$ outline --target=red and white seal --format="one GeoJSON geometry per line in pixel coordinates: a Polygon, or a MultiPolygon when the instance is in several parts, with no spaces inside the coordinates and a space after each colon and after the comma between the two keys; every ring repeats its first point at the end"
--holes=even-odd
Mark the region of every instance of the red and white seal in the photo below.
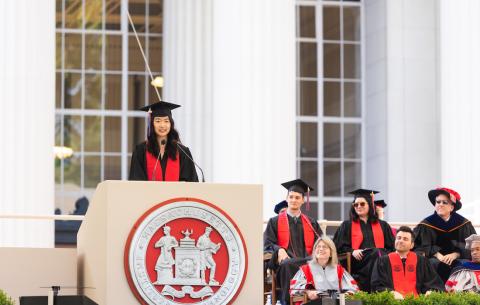
{"type": "Polygon", "coordinates": [[[199,199],[189,198],[176,198],[161,203],[148,210],[136,222],[129,235],[125,249],[125,271],[130,287],[141,304],[196,304],[207,305],[228,304],[232,302],[240,290],[245,279],[248,261],[244,240],[237,226],[226,213],[211,203],[199,199]]]}

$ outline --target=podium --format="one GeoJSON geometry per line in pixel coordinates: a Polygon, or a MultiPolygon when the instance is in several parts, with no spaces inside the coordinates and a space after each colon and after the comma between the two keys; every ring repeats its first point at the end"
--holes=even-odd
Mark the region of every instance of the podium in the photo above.
{"type": "Polygon", "coordinates": [[[263,252],[262,187],[258,185],[215,184],[211,183],[120,181],[105,181],[98,185],[77,237],[78,265],[78,287],[84,287],[79,292],[101,305],[126,304],[179,304],[183,303],[204,304],[261,304],[263,300],[263,252]]]}

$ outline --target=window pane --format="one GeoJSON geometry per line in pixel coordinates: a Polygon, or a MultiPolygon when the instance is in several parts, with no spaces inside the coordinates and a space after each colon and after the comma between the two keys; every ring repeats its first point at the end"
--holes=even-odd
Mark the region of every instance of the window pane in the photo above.
{"type": "MultiPolygon", "coordinates": [[[[129,42],[128,49],[129,53],[128,60],[129,64],[128,67],[129,71],[139,71],[144,72],[145,70],[145,66],[143,57],[139,48],[139,46],[137,40],[134,36],[130,35],[129,38],[129,42]]],[[[142,36],[140,36],[139,39],[143,49],[145,49],[145,38],[142,36]]]]}
{"type": "Polygon", "coordinates": [[[324,116],[333,116],[340,117],[340,109],[341,109],[340,105],[341,96],[340,87],[340,82],[333,82],[326,81],[324,84],[324,116]]]}
{"type": "Polygon", "coordinates": [[[140,143],[145,140],[146,131],[145,130],[145,118],[129,118],[128,121],[128,149],[129,153],[131,153],[135,145],[140,143]]]}
{"type": "Polygon", "coordinates": [[[297,7],[298,15],[298,24],[299,28],[297,31],[297,35],[299,35],[299,37],[308,37],[313,38],[316,36],[315,33],[315,6],[299,6],[297,7]]]}
{"type": "Polygon", "coordinates": [[[361,83],[345,82],[344,85],[344,97],[345,101],[344,106],[344,116],[349,117],[361,117],[361,83]]]}
{"type": "Polygon", "coordinates": [[[102,74],[85,74],[85,108],[90,109],[101,109],[101,100],[102,90],[101,92],[102,84],[102,74]]]}
{"type": "Polygon", "coordinates": [[[331,221],[341,220],[341,210],[342,204],[339,202],[324,202],[324,219],[331,221]]]}
{"type": "Polygon", "coordinates": [[[56,73],[56,79],[55,90],[56,94],[55,101],[56,108],[60,108],[62,107],[61,100],[62,80],[62,76],[61,73],[56,73]]]}
{"type": "Polygon", "coordinates": [[[300,81],[299,90],[299,111],[300,111],[299,115],[316,116],[317,114],[317,81],[300,81]]]}
{"type": "MultiPolygon", "coordinates": [[[[146,5],[146,1],[144,1],[130,0],[128,6],[128,10],[130,14],[137,32],[145,32],[145,25],[146,5]]],[[[133,30],[129,21],[129,31],[133,33],[133,30]]]]}
{"type": "Polygon", "coordinates": [[[55,146],[60,146],[62,145],[61,140],[61,126],[62,122],[61,120],[62,116],[60,115],[55,115],[55,146]]]}
{"type": "Polygon", "coordinates": [[[301,209],[303,213],[313,218],[314,219],[318,219],[318,212],[319,206],[318,208],[318,203],[314,201],[310,201],[309,204],[309,209],[307,212],[307,199],[305,196],[305,200],[303,205],[301,209]]]}
{"type": "Polygon", "coordinates": [[[71,158],[67,158],[63,160],[64,164],[64,184],[72,184],[78,186],[82,185],[81,184],[80,179],[81,181],[81,169],[80,158],[79,156],[74,154],[71,158]]]}
{"type": "Polygon", "coordinates": [[[324,40],[340,40],[340,8],[337,6],[323,6],[323,36],[324,40]]]}
{"type": "Polygon", "coordinates": [[[106,58],[106,69],[112,71],[121,71],[122,67],[122,37],[119,35],[106,35],[105,39],[106,39],[105,45],[106,49],[105,60],[106,58]]]}
{"type": "Polygon", "coordinates": [[[340,124],[334,123],[324,123],[324,158],[340,158],[340,124]]]}
{"type": "Polygon", "coordinates": [[[101,116],[85,116],[84,121],[85,119],[85,125],[84,129],[85,134],[84,139],[84,150],[88,152],[101,152],[101,116]]]}
{"type": "Polygon", "coordinates": [[[317,129],[318,123],[299,123],[300,133],[300,148],[299,157],[312,157],[317,158],[317,129]]]}
{"type": "Polygon", "coordinates": [[[121,110],[121,82],[122,78],[121,75],[109,75],[105,75],[106,80],[105,81],[106,85],[105,92],[105,109],[121,110]]]}
{"type": "Polygon", "coordinates": [[[84,157],[84,187],[87,188],[96,188],[97,184],[101,181],[100,173],[101,175],[100,161],[100,157],[98,156],[88,156],[84,157]]]}
{"type": "Polygon", "coordinates": [[[149,8],[149,32],[152,33],[162,33],[163,31],[163,1],[150,1],[149,8]]]}
{"type": "Polygon", "coordinates": [[[353,41],[360,41],[360,7],[346,7],[346,5],[343,9],[343,23],[344,34],[343,39],[353,41]]]}
{"type": "Polygon", "coordinates": [[[350,219],[350,215],[351,207],[352,203],[350,202],[344,202],[343,205],[344,212],[344,216],[342,220],[350,219]]]}
{"type": "Polygon", "coordinates": [[[341,188],[340,190],[341,182],[341,162],[324,162],[324,196],[341,196],[341,188]]]}
{"type": "Polygon", "coordinates": [[[82,39],[81,34],[77,34],[65,33],[65,52],[64,56],[65,64],[65,68],[70,69],[82,69],[82,39]]]}
{"type": "Polygon", "coordinates": [[[121,23],[120,25],[121,20],[120,16],[121,12],[121,0],[110,0],[106,2],[106,21],[105,28],[108,30],[120,30],[121,28],[121,23]]]}
{"type": "Polygon", "coordinates": [[[102,52],[102,35],[86,34],[85,37],[85,69],[90,69],[101,70],[102,68],[101,64],[102,52]]]}
{"type": "Polygon", "coordinates": [[[340,78],[340,44],[335,44],[326,43],[324,46],[324,78],[340,78]]]}
{"type": "Polygon", "coordinates": [[[105,117],[105,140],[104,138],[105,143],[104,147],[106,152],[121,152],[121,117],[105,117]]]}
{"type": "Polygon", "coordinates": [[[360,46],[356,45],[344,44],[344,78],[356,79],[360,79],[360,46]]]}
{"type": "Polygon", "coordinates": [[[62,4],[62,0],[56,0],[56,28],[61,28],[62,26],[62,15],[63,9],[62,4]]]}
{"type": "Polygon", "coordinates": [[[65,27],[68,28],[82,28],[82,21],[83,23],[82,14],[82,1],[74,0],[65,0],[65,27]]]}
{"type": "Polygon", "coordinates": [[[67,109],[71,108],[74,109],[78,109],[82,108],[81,102],[82,84],[81,73],[65,73],[64,78],[65,76],[64,85],[65,89],[64,96],[64,108],[67,109]]]}
{"type": "Polygon", "coordinates": [[[80,116],[75,116],[65,115],[64,118],[64,146],[69,147],[73,149],[74,153],[79,153],[81,146],[81,124],[82,124],[80,116]]]}
{"type": "Polygon", "coordinates": [[[113,157],[105,157],[104,160],[104,176],[105,176],[104,180],[121,180],[121,157],[117,157],[115,156],[113,157]]]}
{"type": "Polygon", "coordinates": [[[361,163],[359,162],[345,162],[344,165],[344,169],[345,175],[344,180],[345,184],[344,191],[345,194],[353,190],[357,189],[361,187],[361,163]]]}
{"type": "Polygon", "coordinates": [[[141,107],[145,106],[145,76],[141,75],[128,75],[128,96],[129,94],[128,103],[128,110],[136,110],[141,107]]]}
{"type": "Polygon", "coordinates": [[[103,1],[97,1],[85,1],[85,27],[88,29],[102,29],[103,6],[103,1]]]}
{"type": "Polygon", "coordinates": [[[153,73],[158,73],[162,71],[162,37],[150,37],[149,40],[149,61],[150,67],[153,73]]]}
{"type": "Polygon", "coordinates": [[[62,34],[60,33],[56,33],[56,69],[61,69],[62,67],[62,34]]]}
{"type": "MultiPolygon", "coordinates": [[[[149,91],[148,100],[147,102],[149,103],[153,103],[159,101],[158,96],[155,90],[155,87],[150,84],[150,82],[147,83],[149,91]]],[[[161,97],[163,96],[163,92],[162,88],[157,88],[160,96],[161,97]]],[[[149,80],[149,78],[146,79],[149,80]]]]}
{"type": "Polygon", "coordinates": [[[361,158],[361,124],[349,124],[345,123],[344,126],[344,158],[361,158]]]}
{"type": "Polygon", "coordinates": [[[299,56],[300,64],[300,77],[317,77],[317,44],[315,43],[300,42],[300,58],[299,56]]]}
{"type": "Polygon", "coordinates": [[[311,192],[311,196],[316,196],[317,194],[318,176],[318,172],[317,168],[318,164],[317,161],[300,161],[300,173],[299,177],[300,177],[315,189],[315,190],[311,192]]]}
{"type": "Polygon", "coordinates": [[[55,175],[55,182],[56,184],[60,184],[61,182],[61,166],[62,160],[58,158],[56,158],[54,159],[55,175]]]}

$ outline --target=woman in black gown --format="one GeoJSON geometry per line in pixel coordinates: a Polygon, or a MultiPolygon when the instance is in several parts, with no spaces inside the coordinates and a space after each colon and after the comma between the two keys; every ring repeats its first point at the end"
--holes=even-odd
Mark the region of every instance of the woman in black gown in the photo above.
{"type": "Polygon", "coordinates": [[[181,106],[175,104],[161,101],[139,109],[147,112],[149,117],[148,124],[147,140],[137,145],[134,150],[132,156],[130,169],[129,180],[158,181],[183,181],[198,182],[198,178],[190,151],[187,147],[182,145],[170,111],[181,106]]]}

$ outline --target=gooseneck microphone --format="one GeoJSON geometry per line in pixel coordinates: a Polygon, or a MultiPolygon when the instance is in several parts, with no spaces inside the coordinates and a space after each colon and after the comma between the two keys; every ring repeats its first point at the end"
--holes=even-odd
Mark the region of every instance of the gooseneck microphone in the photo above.
{"type": "Polygon", "coordinates": [[[178,141],[174,141],[177,147],[191,162],[200,170],[202,176],[202,180],[203,184],[205,182],[204,175],[202,168],[191,158],[181,146],[178,141]]]}
{"type": "MultiPolygon", "coordinates": [[[[159,151],[155,164],[152,175],[152,181],[156,181],[155,180],[156,169],[159,161],[160,155],[160,148],[159,151]]],[[[162,145],[160,146],[164,146],[166,144],[166,140],[162,139],[160,144],[162,145]]]]}

